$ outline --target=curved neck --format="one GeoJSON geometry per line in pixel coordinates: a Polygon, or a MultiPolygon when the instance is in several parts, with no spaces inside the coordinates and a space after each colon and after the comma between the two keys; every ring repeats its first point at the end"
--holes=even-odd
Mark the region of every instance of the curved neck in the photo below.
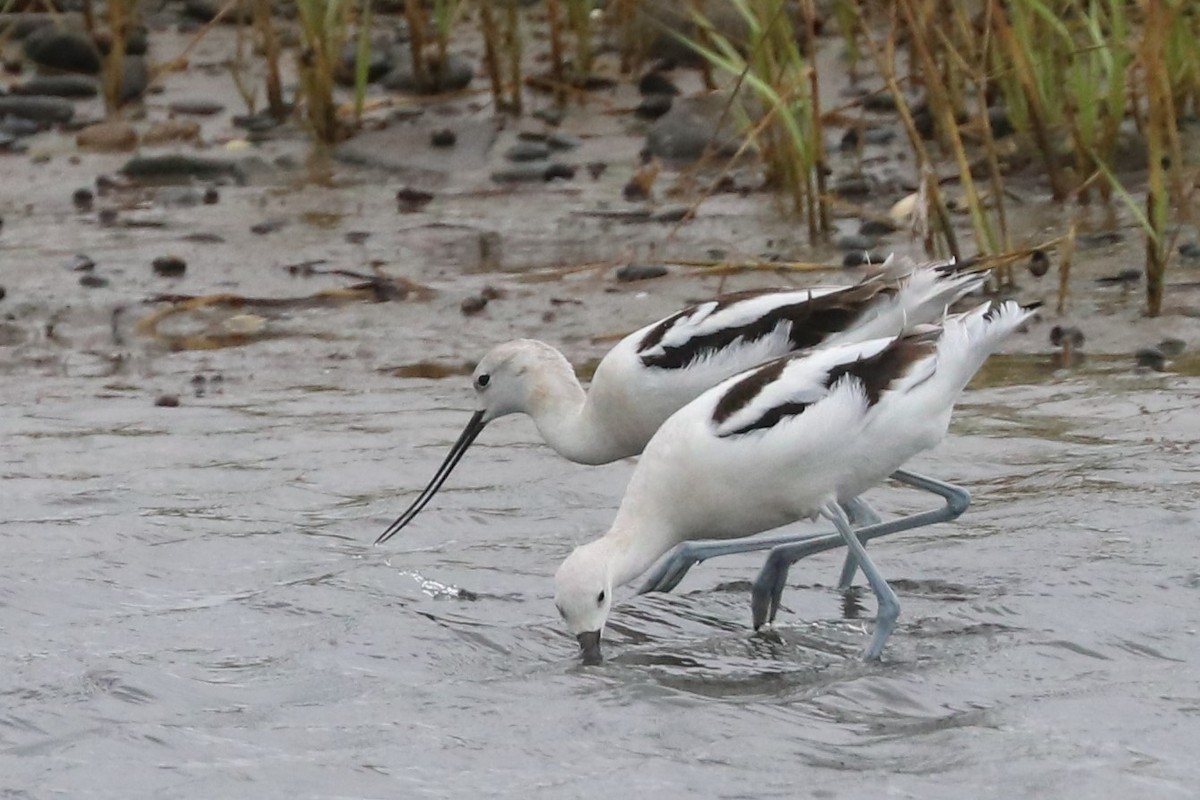
{"type": "Polygon", "coordinates": [[[604,464],[618,457],[611,454],[612,444],[608,435],[595,423],[586,394],[570,366],[564,359],[560,368],[549,371],[542,375],[530,395],[527,410],[545,441],[559,454],[576,463],[589,464],[604,464]]]}
{"type": "Polygon", "coordinates": [[[634,523],[626,518],[623,506],[608,533],[596,541],[597,545],[603,544],[608,560],[609,572],[614,588],[628,583],[644,573],[667,552],[677,544],[678,540],[667,526],[657,521],[650,523],[634,523]]]}

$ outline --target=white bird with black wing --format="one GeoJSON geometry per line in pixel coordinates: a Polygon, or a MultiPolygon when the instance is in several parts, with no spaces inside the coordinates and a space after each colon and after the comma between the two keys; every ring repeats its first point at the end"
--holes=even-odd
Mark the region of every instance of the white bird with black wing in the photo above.
{"type": "Polygon", "coordinates": [[[915,455],[934,446],[946,434],[955,400],[989,354],[1033,312],[1009,301],[946,318],[941,326],[925,326],[907,334],[797,353],[767,363],[722,382],[671,416],[646,445],[610,530],[599,539],[577,547],[556,574],[556,606],[582,648],[585,663],[599,661],[601,635],[612,605],[614,589],[634,579],[677,544],[688,540],[744,538],[798,520],[824,515],[832,522],[861,567],[880,603],[876,629],[864,656],[877,658],[894,626],[899,607],[894,594],[851,529],[842,505],[884,480],[915,455]]]}

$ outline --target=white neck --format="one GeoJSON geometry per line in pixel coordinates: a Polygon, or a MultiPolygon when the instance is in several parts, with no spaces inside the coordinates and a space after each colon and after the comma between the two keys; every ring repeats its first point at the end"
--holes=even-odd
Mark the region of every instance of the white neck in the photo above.
{"type": "Polygon", "coordinates": [[[541,375],[529,399],[527,410],[546,443],[562,456],[577,463],[588,464],[604,464],[621,457],[612,453],[613,444],[595,422],[585,393],[569,364],[564,359],[560,368],[548,371],[541,375]]]}
{"type": "Polygon", "coordinates": [[[645,572],[663,555],[679,542],[668,528],[641,524],[634,524],[625,520],[620,510],[611,529],[600,539],[593,543],[608,561],[608,570],[614,587],[623,585],[633,580],[645,572]]]}

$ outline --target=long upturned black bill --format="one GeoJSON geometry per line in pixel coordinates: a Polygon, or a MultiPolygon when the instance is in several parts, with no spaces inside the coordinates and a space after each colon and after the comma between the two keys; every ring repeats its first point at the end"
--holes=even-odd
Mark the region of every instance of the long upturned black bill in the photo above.
{"type": "Polygon", "coordinates": [[[580,645],[581,651],[582,663],[587,666],[593,666],[601,664],[603,660],[601,649],[601,631],[589,631],[577,634],[577,639],[580,645]]]}
{"type": "Polygon", "coordinates": [[[406,525],[421,511],[442,485],[487,423],[483,418],[484,411],[476,411],[427,486],[407,509],[376,539],[375,544],[379,545],[386,541],[406,525]]]}

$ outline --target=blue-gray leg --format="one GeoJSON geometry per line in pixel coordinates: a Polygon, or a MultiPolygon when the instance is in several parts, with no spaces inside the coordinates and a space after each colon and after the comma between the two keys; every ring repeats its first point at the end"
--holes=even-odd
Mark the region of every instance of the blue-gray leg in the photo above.
{"type": "MultiPolygon", "coordinates": [[[[775,548],[785,545],[803,547],[812,542],[822,543],[833,542],[828,547],[818,543],[818,548],[804,555],[820,552],[842,545],[837,534],[811,533],[712,541],[693,541],[681,543],[656,564],[647,575],[637,593],[671,591],[694,565],[714,557],[775,548]]],[[[891,477],[901,483],[946,497],[948,508],[961,504],[961,508],[946,517],[940,509],[936,518],[918,514],[888,523],[886,534],[951,519],[961,514],[969,502],[969,494],[961,488],[899,469],[891,477]]],[[[873,522],[867,529],[874,529],[879,525],[878,516],[863,500],[857,498],[844,504],[856,527],[861,527],[860,522],[873,522]]],[[[771,603],[755,591],[754,604],[763,604],[763,615],[756,610],[754,618],[758,628],[766,618],[767,608],[778,609],[778,599],[771,603]]],[[[789,561],[774,566],[781,571],[775,592],[781,594],[789,565],[803,556],[799,555],[789,561]]],[[[852,554],[848,554],[840,585],[848,586],[854,572],[852,554]]],[[[765,580],[761,573],[756,585],[765,580]]]]}
{"type": "MultiPolygon", "coordinates": [[[[753,623],[756,630],[768,622],[773,622],[779,608],[790,565],[805,557],[840,546],[843,542],[841,535],[826,535],[773,548],[753,585],[752,602],[753,623]]],[[[861,544],[877,537],[957,518],[966,510],[970,502],[970,492],[960,487],[903,470],[898,470],[890,477],[901,483],[939,495],[946,501],[944,507],[861,528],[856,533],[861,544]]]]}
{"type": "MultiPolygon", "coordinates": [[[[879,524],[883,521],[876,511],[864,500],[859,496],[841,504],[853,527],[857,529],[879,524]]],[[[840,592],[850,588],[858,567],[857,562],[852,552],[848,552],[844,561],[837,587],[840,592]]]]}
{"type": "Polygon", "coordinates": [[[895,626],[899,611],[899,604],[895,594],[871,560],[863,544],[855,534],[843,509],[838,503],[831,502],[823,509],[823,514],[834,524],[846,545],[853,555],[877,598],[878,607],[874,634],[863,655],[865,660],[878,659],[885,644],[895,626]]]}

